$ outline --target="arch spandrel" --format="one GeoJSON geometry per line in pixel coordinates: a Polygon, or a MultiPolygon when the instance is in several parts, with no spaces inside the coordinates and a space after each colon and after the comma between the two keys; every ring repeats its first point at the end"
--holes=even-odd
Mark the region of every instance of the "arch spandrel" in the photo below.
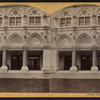
{"type": "Polygon", "coordinates": [[[72,41],[69,36],[65,35],[64,35],[60,36],[60,37],[57,42],[57,48],[65,49],[63,48],[67,49],[65,48],[71,48],[72,46],[72,41]]]}
{"type": "Polygon", "coordinates": [[[28,37],[27,44],[29,48],[39,49],[43,48],[44,42],[44,41],[41,36],[36,33],[32,34],[29,38],[28,37]]]}
{"type": "Polygon", "coordinates": [[[100,34],[96,40],[96,46],[100,48],[100,34]]]}
{"type": "Polygon", "coordinates": [[[13,48],[19,48],[23,47],[23,42],[22,38],[18,35],[16,34],[14,34],[10,36],[7,41],[7,46],[13,48]]]}
{"type": "Polygon", "coordinates": [[[18,8],[14,8],[12,9],[11,9],[8,15],[8,16],[22,16],[22,11],[18,8]],[[19,15],[19,14],[20,14],[21,15],[19,15]]]}
{"type": "Polygon", "coordinates": [[[82,8],[78,11],[77,15],[78,17],[81,16],[91,16],[91,10],[89,8],[85,7],[83,8],[82,8]]]}
{"type": "Polygon", "coordinates": [[[81,37],[80,35],[76,41],[76,46],[80,48],[92,48],[93,44],[93,42],[91,38],[87,35],[86,34],[82,34],[81,37]]]}

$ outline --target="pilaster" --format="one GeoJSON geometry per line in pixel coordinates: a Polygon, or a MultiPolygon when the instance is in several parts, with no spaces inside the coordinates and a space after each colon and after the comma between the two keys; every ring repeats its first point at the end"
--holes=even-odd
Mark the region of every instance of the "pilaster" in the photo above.
{"type": "Polygon", "coordinates": [[[77,60],[76,55],[76,51],[75,47],[73,47],[72,54],[72,65],[70,69],[70,72],[77,72],[78,70],[77,66],[76,65],[76,61],[77,63],[76,58],[77,60]]]}
{"type": "Polygon", "coordinates": [[[21,69],[23,72],[28,72],[27,59],[27,48],[28,47],[24,46],[23,51],[23,65],[21,69]]]}
{"type": "Polygon", "coordinates": [[[8,71],[7,62],[7,51],[5,45],[3,49],[3,53],[2,56],[3,54],[2,59],[2,65],[0,71],[3,72],[7,72],[8,71]]]}
{"type": "Polygon", "coordinates": [[[97,61],[97,55],[96,50],[96,46],[93,46],[92,57],[92,63],[91,72],[96,73],[98,72],[97,61]]]}

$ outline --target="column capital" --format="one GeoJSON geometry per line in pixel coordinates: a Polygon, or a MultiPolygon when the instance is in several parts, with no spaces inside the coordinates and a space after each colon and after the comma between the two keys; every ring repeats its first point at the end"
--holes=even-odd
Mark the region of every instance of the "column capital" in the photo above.
{"type": "Polygon", "coordinates": [[[42,47],[45,49],[50,49],[52,47],[48,44],[47,44],[42,47]]]}
{"type": "Polygon", "coordinates": [[[3,46],[3,50],[6,50],[8,48],[5,46],[3,46]]]}
{"type": "Polygon", "coordinates": [[[76,46],[72,46],[72,49],[75,50],[76,50],[76,46]]]}
{"type": "Polygon", "coordinates": [[[27,46],[25,44],[23,47],[23,50],[27,50],[27,46]]]}
{"type": "Polygon", "coordinates": [[[96,50],[97,49],[95,45],[93,45],[92,48],[94,50],[96,50]]]}

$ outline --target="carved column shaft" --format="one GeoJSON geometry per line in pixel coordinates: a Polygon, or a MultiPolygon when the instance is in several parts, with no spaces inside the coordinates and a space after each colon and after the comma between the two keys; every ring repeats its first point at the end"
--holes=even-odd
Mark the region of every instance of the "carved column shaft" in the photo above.
{"type": "Polygon", "coordinates": [[[77,50],[73,49],[72,54],[72,66],[76,66],[76,51],[77,50]]]}
{"type": "Polygon", "coordinates": [[[75,47],[73,47],[72,56],[72,67],[70,69],[71,72],[77,72],[78,70],[78,69],[76,65],[76,58],[77,60],[76,55],[76,51],[75,47]]]}
{"type": "Polygon", "coordinates": [[[97,59],[96,48],[93,48],[92,57],[92,63],[93,61],[92,66],[97,66],[97,62],[96,64],[97,59]]]}
{"type": "Polygon", "coordinates": [[[27,50],[24,50],[23,53],[23,66],[27,66],[27,50]]]}
{"type": "Polygon", "coordinates": [[[24,46],[23,55],[23,65],[21,69],[21,70],[27,72],[28,71],[27,62],[27,48],[28,47],[24,46]]]}
{"type": "Polygon", "coordinates": [[[2,65],[2,66],[6,66],[7,64],[6,65],[7,61],[7,52],[5,48],[3,51],[3,52],[2,65]]]}
{"type": "Polygon", "coordinates": [[[97,61],[97,60],[96,47],[97,46],[93,46],[92,59],[92,65],[91,72],[95,72],[93,73],[98,72],[97,61]]]}

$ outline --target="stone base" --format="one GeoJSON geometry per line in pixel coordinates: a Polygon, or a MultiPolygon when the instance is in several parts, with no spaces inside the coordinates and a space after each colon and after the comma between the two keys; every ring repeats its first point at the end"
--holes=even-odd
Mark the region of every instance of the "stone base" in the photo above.
{"type": "Polygon", "coordinates": [[[7,72],[8,71],[8,67],[6,66],[1,66],[0,72],[7,72]]]}
{"type": "Polygon", "coordinates": [[[42,68],[42,72],[45,74],[55,73],[59,70],[56,68],[42,68]]]}
{"type": "Polygon", "coordinates": [[[78,72],[78,68],[76,66],[72,66],[70,69],[70,72],[74,73],[72,72],[78,72]]]}
{"type": "Polygon", "coordinates": [[[92,66],[91,69],[92,74],[93,73],[97,73],[98,71],[98,67],[96,66],[92,66]]]}
{"type": "Polygon", "coordinates": [[[28,70],[28,66],[22,66],[21,71],[26,72],[28,72],[29,68],[28,70]]]}

